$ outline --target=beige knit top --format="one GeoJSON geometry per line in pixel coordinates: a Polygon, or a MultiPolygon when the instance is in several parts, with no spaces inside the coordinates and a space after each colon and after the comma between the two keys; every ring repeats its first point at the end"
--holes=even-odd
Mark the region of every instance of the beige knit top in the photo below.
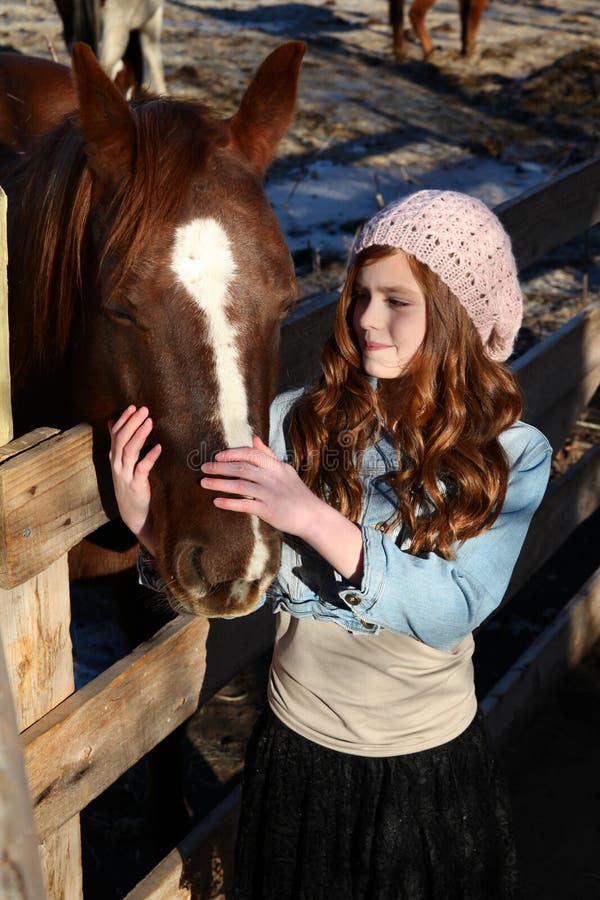
{"type": "Polygon", "coordinates": [[[416,752],[437,746],[458,736],[470,723],[476,712],[472,662],[473,638],[469,633],[450,652],[435,649],[406,635],[385,630],[369,635],[349,632],[336,623],[292,616],[284,611],[278,613],[276,641],[268,688],[269,703],[274,713],[289,727],[309,740],[338,751],[367,756],[388,756],[416,752]]]}

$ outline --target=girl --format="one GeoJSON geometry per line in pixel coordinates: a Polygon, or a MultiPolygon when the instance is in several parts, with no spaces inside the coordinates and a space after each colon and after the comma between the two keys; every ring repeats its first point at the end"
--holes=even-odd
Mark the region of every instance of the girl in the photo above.
{"type": "MultiPolygon", "coordinates": [[[[421,191],[384,208],[362,229],[338,305],[334,335],[324,344],[321,379],[308,390],[281,394],[272,405],[270,448],[255,437],[253,448],[227,449],[203,467],[202,487],[216,492],[214,503],[224,509],[256,515],[284,533],[280,573],[266,594],[278,617],[266,712],[259,721],[249,745],[237,850],[235,899],[240,900],[426,900],[490,900],[515,896],[515,861],[506,803],[477,713],[472,664],[473,630],[500,604],[529,525],[547,484],[551,450],[542,434],[519,420],[522,398],[506,365],[522,317],[522,299],[510,242],[498,219],[479,201],[455,192],[421,191]]],[[[136,462],[149,428],[148,410],[129,408],[112,428],[112,459],[116,494],[124,521],[151,547],[148,474],[160,450],[136,462]]],[[[146,555],[141,577],[152,582],[152,567],[146,555]]]]}

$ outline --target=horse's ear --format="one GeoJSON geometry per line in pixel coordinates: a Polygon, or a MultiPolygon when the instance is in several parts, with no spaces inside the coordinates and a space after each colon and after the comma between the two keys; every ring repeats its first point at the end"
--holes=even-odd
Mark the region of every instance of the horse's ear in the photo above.
{"type": "Polygon", "coordinates": [[[111,186],[131,173],[133,167],[135,148],[135,124],[127,102],[118,89],[102,69],[90,47],[83,43],[74,43],[72,49],[73,76],[79,100],[79,118],[90,169],[104,186],[111,186]]]}
{"type": "Polygon", "coordinates": [[[294,115],[299,69],[307,45],[300,41],[291,41],[281,45],[264,60],[244,94],[238,112],[231,118],[231,132],[233,141],[262,176],[266,171],[275,153],[278,144],[288,127],[294,115]]]}

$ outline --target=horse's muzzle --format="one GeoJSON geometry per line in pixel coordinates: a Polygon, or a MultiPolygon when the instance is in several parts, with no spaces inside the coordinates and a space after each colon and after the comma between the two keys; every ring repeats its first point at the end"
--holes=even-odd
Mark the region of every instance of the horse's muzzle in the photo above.
{"type": "Polygon", "coordinates": [[[180,544],[175,555],[172,570],[173,574],[167,585],[173,607],[177,610],[208,617],[239,617],[252,612],[258,605],[264,593],[276,574],[279,562],[279,538],[269,540],[264,569],[257,578],[256,566],[249,566],[248,559],[238,559],[234,561],[226,554],[220,557],[210,554],[206,549],[191,543],[180,544]],[[253,576],[248,577],[249,568],[253,576]]]}

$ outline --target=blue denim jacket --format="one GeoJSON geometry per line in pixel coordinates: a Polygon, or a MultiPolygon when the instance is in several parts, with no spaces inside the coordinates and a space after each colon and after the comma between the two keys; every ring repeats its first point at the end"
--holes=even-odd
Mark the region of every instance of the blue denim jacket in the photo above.
{"type": "MultiPolygon", "coordinates": [[[[361,585],[352,586],[311,548],[298,539],[284,534],[280,571],[265,595],[276,611],[283,609],[295,616],[332,621],[353,632],[374,633],[383,628],[403,633],[440,650],[450,650],[501,603],[534,512],[546,491],[552,450],[546,438],[535,428],[520,421],[502,433],[500,440],[510,464],[509,482],[503,509],[490,529],[456,547],[454,559],[445,560],[433,553],[415,557],[404,551],[401,527],[387,535],[380,529],[394,512],[394,491],[385,481],[385,475],[397,467],[397,457],[389,435],[384,431],[379,441],[365,452],[361,472],[364,488],[364,500],[360,525],[364,544],[364,565],[361,585]]],[[[290,459],[285,417],[301,391],[295,390],[276,396],[271,408],[270,446],[279,459],[290,459]]]]}

